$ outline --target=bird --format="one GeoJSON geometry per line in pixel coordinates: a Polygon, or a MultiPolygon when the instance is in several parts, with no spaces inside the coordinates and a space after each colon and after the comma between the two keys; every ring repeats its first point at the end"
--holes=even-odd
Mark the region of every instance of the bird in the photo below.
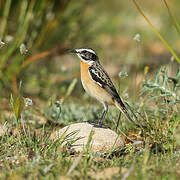
{"type": "Polygon", "coordinates": [[[108,74],[100,63],[99,58],[96,52],[91,48],[80,48],[76,49],[73,49],[69,50],[69,53],[73,53],[75,54],[79,57],[80,61],[80,68],[81,80],[83,87],[88,94],[96,99],[101,103],[103,104],[104,108],[104,110],[98,122],[99,125],[103,125],[103,121],[108,111],[108,105],[113,105],[119,109],[125,116],[129,121],[134,122],[130,116],[127,109],[119,95],[108,74]]]}

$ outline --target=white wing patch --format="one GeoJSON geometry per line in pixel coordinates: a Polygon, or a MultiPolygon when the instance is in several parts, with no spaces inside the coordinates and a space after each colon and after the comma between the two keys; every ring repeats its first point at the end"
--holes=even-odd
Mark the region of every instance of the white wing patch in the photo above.
{"type": "Polygon", "coordinates": [[[91,79],[100,86],[102,87],[103,86],[100,82],[96,81],[94,81],[96,80],[92,78],[92,75],[98,77],[96,78],[100,78],[98,74],[95,70],[96,69],[88,69],[88,73],[89,73],[91,79]]]}

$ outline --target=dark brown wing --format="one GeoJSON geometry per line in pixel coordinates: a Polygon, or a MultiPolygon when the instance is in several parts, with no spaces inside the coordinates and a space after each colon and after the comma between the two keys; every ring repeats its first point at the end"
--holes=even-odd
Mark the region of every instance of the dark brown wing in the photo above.
{"type": "Polygon", "coordinates": [[[112,98],[116,99],[118,101],[120,98],[112,82],[107,73],[99,63],[95,63],[97,64],[94,64],[88,68],[89,72],[90,75],[93,81],[95,82],[100,86],[105,89],[108,93],[112,95],[112,98]]]}
{"type": "Polygon", "coordinates": [[[126,107],[122,101],[115,88],[112,82],[107,73],[100,64],[99,62],[95,64],[94,64],[88,68],[89,72],[90,75],[93,81],[97,83],[97,84],[103,88],[110,94],[111,94],[112,98],[113,99],[115,100],[115,104],[118,103],[117,106],[125,115],[128,119],[134,123],[134,122],[129,115],[126,107]]]}

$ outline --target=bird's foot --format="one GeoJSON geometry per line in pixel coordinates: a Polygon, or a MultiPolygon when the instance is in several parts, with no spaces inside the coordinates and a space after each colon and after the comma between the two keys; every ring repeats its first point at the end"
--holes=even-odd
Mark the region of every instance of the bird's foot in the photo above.
{"type": "Polygon", "coordinates": [[[102,122],[102,118],[100,118],[97,124],[94,124],[94,127],[103,128],[109,128],[105,126],[102,122]]]}
{"type": "Polygon", "coordinates": [[[108,128],[108,127],[102,124],[98,124],[100,123],[92,125],[97,128],[108,128]]]}

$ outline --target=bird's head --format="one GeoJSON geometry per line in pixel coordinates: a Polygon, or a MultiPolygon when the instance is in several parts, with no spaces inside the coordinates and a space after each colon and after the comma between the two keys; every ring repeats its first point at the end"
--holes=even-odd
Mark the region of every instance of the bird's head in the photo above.
{"type": "Polygon", "coordinates": [[[77,49],[74,49],[69,51],[69,53],[74,53],[78,55],[78,56],[82,61],[91,65],[92,64],[96,61],[98,61],[98,57],[96,53],[93,49],[89,48],[81,48],[77,49]]]}

